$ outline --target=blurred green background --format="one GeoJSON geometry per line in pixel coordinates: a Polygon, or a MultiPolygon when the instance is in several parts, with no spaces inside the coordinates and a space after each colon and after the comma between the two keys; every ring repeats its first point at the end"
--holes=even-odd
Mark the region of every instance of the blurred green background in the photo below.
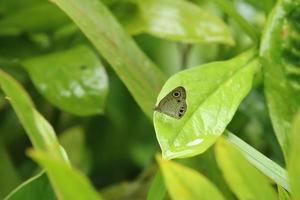
{"type": "MultiPolygon", "coordinates": [[[[79,167],[92,181],[96,188],[103,191],[104,196],[124,196],[124,199],[143,199],[156,167],[154,156],[156,152],[160,152],[152,122],[147,118],[108,63],[96,51],[92,51],[103,64],[108,78],[107,96],[97,97],[102,103],[103,110],[84,116],[80,116],[64,110],[72,110],[72,108],[61,109],[60,105],[51,103],[55,97],[48,97],[42,94],[32,77],[49,78],[44,80],[49,83],[55,75],[48,77],[40,71],[29,70],[26,66],[33,67],[32,59],[58,52],[64,52],[82,45],[94,48],[87,39],[63,12],[45,0],[0,0],[0,68],[9,73],[23,85],[32,98],[38,109],[52,125],[75,166],[79,167]]],[[[140,47],[166,74],[171,75],[183,69],[192,67],[212,61],[228,59],[240,53],[251,45],[251,41],[248,37],[235,22],[209,1],[201,0],[189,2],[200,6],[223,19],[228,25],[236,43],[234,46],[217,43],[189,44],[160,37],[144,30],[140,31],[138,25],[132,26],[132,21],[137,20],[139,11],[134,1],[126,0],[119,1],[113,0],[104,0],[105,3],[140,47]]],[[[38,166],[25,155],[25,150],[32,146],[30,142],[14,112],[4,95],[0,92],[0,199],[8,194],[12,189],[38,172],[38,166]]],[[[242,139],[279,164],[284,165],[283,157],[273,131],[268,115],[262,90],[261,77],[258,77],[254,88],[241,105],[228,128],[242,139]]],[[[274,4],[274,0],[259,1],[255,0],[237,0],[233,2],[238,12],[246,18],[248,22],[254,26],[257,32],[261,31],[265,22],[267,15],[274,4]]],[[[200,156],[180,161],[199,170],[214,181],[218,182],[217,174],[211,167],[215,162],[213,152],[210,150],[200,156]]],[[[73,57],[72,63],[82,63],[82,58],[79,53],[73,57]]],[[[44,65],[50,68],[54,68],[53,61],[45,60],[44,65]]],[[[71,106],[85,109],[83,105],[75,103],[71,106]]]]}

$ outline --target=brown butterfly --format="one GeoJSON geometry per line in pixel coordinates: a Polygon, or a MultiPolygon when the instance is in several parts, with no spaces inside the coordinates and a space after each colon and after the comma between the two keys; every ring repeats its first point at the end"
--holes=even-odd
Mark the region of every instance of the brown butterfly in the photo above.
{"type": "Polygon", "coordinates": [[[186,91],[184,87],[183,86],[179,86],[174,89],[161,100],[154,110],[165,114],[171,117],[173,117],[177,119],[179,119],[183,117],[187,109],[186,98],[186,91]]]}

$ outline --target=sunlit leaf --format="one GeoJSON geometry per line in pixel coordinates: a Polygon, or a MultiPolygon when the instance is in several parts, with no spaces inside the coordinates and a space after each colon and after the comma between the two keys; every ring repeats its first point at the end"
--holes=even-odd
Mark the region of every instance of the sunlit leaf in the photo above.
{"type": "Polygon", "coordinates": [[[253,53],[250,51],[230,60],[226,61],[215,62],[196,67],[177,73],[168,80],[162,89],[157,99],[157,103],[172,90],[179,86],[183,86],[186,90],[187,111],[184,116],[180,119],[173,118],[159,112],[154,112],[154,123],[157,137],[161,147],[164,158],[175,158],[192,156],[203,152],[212,145],[215,141],[224,131],[227,125],[231,120],[237,108],[242,100],[248,93],[252,86],[252,81],[255,74],[259,69],[260,66],[257,60],[253,58],[253,53]]]}
{"type": "Polygon", "coordinates": [[[43,95],[52,103],[61,109],[74,114],[83,116],[101,113],[103,112],[108,88],[108,78],[105,70],[99,59],[92,50],[85,46],[80,46],[69,50],[50,54],[30,59],[23,62],[23,64],[29,73],[32,80],[39,91],[43,95]]]}
{"type": "Polygon", "coordinates": [[[221,200],[225,198],[222,195],[214,185],[205,177],[196,171],[190,168],[183,166],[171,161],[165,160],[161,160],[159,157],[158,163],[159,161],[160,168],[162,172],[165,183],[169,193],[173,200],[194,200],[198,199],[205,200],[221,200]]]}
{"type": "Polygon", "coordinates": [[[222,139],[217,142],[216,151],[217,160],[225,178],[230,187],[237,197],[242,200],[255,199],[268,199],[273,200],[277,199],[275,191],[272,187],[271,182],[249,163],[237,149],[222,139]]]}

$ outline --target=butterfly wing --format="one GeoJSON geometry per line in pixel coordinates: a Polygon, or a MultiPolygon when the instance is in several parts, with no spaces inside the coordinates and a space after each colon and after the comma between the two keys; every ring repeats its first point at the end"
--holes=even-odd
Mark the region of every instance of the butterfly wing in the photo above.
{"type": "Polygon", "coordinates": [[[183,117],[187,109],[186,98],[186,92],[184,88],[185,87],[179,86],[173,90],[168,94],[160,101],[158,106],[154,109],[157,111],[165,114],[172,117],[179,119],[183,117]]]}

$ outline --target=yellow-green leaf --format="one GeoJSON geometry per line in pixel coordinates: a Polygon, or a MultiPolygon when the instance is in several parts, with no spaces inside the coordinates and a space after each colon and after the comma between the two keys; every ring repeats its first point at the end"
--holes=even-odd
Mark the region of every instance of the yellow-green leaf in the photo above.
{"type": "Polygon", "coordinates": [[[195,200],[199,199],[204,200],[223,200],[224,198],[218,189],[205,177],[196,171],[192,169],[168,160],[163,160],[158,158],[159,165],[162,172],[165,183],[169,193],[173,200],[195,200]]]}
{"type": "Polygon", "coordinates": [[[246,160],[242,154],[234,147],[221,138],[216,145],[216,155],[218,163],[222,171],[225,178],[231,189],[236,195],[238,199],[245,200],[254,200],[261,199],[272,200],[276,200],[277,196],[271,184],[270,180],[262,174],[246,160]]]}
{"type": "Polygon", "coordinates": [[[101,200],[102,198],[98,193],[92,186],[88,179],[84,176],[77,170],[68,165],[50,154],[42,151],[35,151],[31,150],[28,154],[44,168],[46,169],[48,175],[50,175],[52,184],[55,191],[57,195],[60,200],[101,200]]]}

